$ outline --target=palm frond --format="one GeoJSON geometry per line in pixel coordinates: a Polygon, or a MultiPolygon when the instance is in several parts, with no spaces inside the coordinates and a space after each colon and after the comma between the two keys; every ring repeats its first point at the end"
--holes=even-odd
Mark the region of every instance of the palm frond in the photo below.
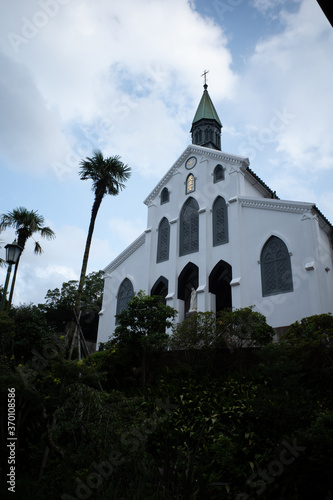
{"type": "Polygon", "coordinates": [[[104,196],[104,194],[117,195],[125,186],[125,182],[130,178],[131,172],[131,168],[123,163],[120,156],[116,155],[112,157],[105,158],[100,150],[94,150],[94,156],[88,157],[80,162],[80,170],[79,174],[81,180],[85,180],[89,179],[93,181],[92,188],[93,192],[101,194],[104,196]]]}
{"type": "Polygon", "coordinates": [[[50,240],[55,238],[56,237],[54,232],[49,226],[41,228],[39,232],[42,237],[50,240]]]}
{"type": "Polygon", "coordinates": [[[43,253],[43,250],[39,243],[40,242],[35,241],[34,252],[35,254],[39,255],[43,253]]]}
{"type": "MultiPolygon", "coordinates": [[[[5,267],[6,263],[6,261],[4,259],[0,258],[0,267],[5,267]]],[[[3,241],[0,242],[3,243],[3,241]]],[[[0,248],[2,248],[1,245],[0,248]]]]}
{"type": "MultiPolygon", "coordinates": [[[[17,236],[18,244],[24,249],[27,240],[35,233],[39,233],[43,238],[52,239],[56,236],[49,226],[44,226],[45,219],[42,215],[38,214],[38,211],[34,210],[29,211],[24,207],[19,207],[11,211],[10,211],[0,216],[0,231],[5,229],[12,228],[15,230],[17,236]]],[[[35,253],[40,253],[43,251],[38,243],[37,250],[35,246],[35,253]]]]}

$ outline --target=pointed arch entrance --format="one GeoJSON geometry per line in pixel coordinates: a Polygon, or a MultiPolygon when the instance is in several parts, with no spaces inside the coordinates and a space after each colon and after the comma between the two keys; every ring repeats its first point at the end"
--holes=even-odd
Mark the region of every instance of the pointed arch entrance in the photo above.
{"type": "Polygon", "coordinates": [[[164,276],[160,276],[156,281],[151,290],[151,295],[159,295],[164,305],[166,305],[166,297],[168,293],[168,281],[164,276]]]}
{"type": "Polygon", "coordinates": [[[216,313],[223,309],[232,307],[232,301],[231,288],[230,284],[232,277],[232,270],[231,265],[221,259],[215,266],[211,272],[209,276],[209,292],[215,295],[216,299],[216,313]]]}
{"type": "Polygon", "coordinates": [[[190,303],[192,287],[196,290],[198,287],[199,269],[196,265],[191,262],[189,262],[184,268],[180,274],[178,280],[178,299],[185,301],[185,310],[184,308],[185,315],[189,311],[190,307],[190,303]]]}

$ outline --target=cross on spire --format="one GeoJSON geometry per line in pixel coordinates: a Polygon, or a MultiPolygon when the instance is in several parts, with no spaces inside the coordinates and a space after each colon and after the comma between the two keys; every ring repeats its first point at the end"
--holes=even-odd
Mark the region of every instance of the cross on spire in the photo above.
{"type": "Polygon", "coordinates": [[[208,74],[209,70],[204,70],[203,74],[200,76],[204,77],[204,89],[206,90],[208,86],[207,84],[207,80],[206,75],[208,74]]]}

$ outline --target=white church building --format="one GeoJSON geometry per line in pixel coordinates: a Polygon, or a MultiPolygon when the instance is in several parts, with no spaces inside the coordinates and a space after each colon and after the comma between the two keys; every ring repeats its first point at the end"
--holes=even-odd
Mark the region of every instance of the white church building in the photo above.
{"type": "Polygon", "coordinates": [[[313,203],[281,200],[249,167],[249,159],[221,151],[221,123],[205,84],[203,94],[192,124],[192,144],[187,147],[144,201],[148,208],[147,229],[127,248],[104,269],[105,282],[103,304],[99,319],[98,342],[106,342],[113,333],[116,325],[116,316],[139,290],[144,290],[146,294],[160,295],[165,303],[178,311],[177,322],[183,321],[190,308],[192,288],[196,291],[196,310],[217,312],[226,307],[239,308],[252,306],[266,317],[267,322],[277,330],[305,317],[332,311],[333,299],[332,226],[313,203]]]}

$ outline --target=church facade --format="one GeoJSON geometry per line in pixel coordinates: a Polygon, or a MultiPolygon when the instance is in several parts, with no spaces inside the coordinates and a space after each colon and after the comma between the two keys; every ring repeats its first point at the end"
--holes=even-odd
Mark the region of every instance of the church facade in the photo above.
{"type": "Polygon", "coordinates": [[[192,144],[188,146],[144,201],[148,209],[147,229],[138,238],[104,269],[105,282],[103,304],[99,319],[98,342],[106,342],[113,333],[116,326],[116,316],[139,290],[144,290],[146,294],[160,295],[165,303],[178,311],[177,321],[182,321],[194,306],[199,311],[219,311],[226,307],[239,308],[250,306],[265,315],[268,323],[278,331],[303,317],[332,311],[333,297],[332,226],[313,203],[280,200],[272,190],[249,168],[249,159],[221,151],[221,123],[205,85],[204,91],[192,124],[192,144]]]}

